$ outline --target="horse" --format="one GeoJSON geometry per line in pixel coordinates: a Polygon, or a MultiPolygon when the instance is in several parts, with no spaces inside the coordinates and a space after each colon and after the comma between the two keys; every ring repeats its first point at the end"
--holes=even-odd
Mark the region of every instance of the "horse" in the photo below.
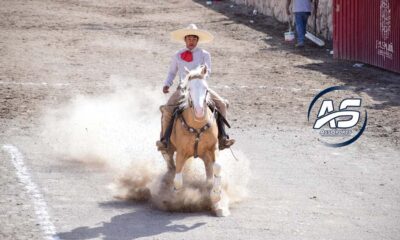
{"type": "Polygon", "coordinates": [[[183,82],[184,97],[180,106],[183,110],[179,116],[175,119],[170,137],[170,141],[167,152],[162,153],[167,163],[168,169],[175,172],[173,181],[174,191],[179,191],[183,186],[182,171],[186,161],[190,158],[193,157],[202,159],[204,163],[207,183],[212,185],[210,193],[210,197],[213,208],[217,216],[225,216],[229,215],[229,209],[222,206],[221,166],[215,161],[218,154],[218,129],[215,114],[208,106],[210,99],[206,79],[208,74],[206,65],[202,65],[191,71],[186,69],[187,74],[183,82]],[[176,151],[175,165],[173,156],[176,151]]]}

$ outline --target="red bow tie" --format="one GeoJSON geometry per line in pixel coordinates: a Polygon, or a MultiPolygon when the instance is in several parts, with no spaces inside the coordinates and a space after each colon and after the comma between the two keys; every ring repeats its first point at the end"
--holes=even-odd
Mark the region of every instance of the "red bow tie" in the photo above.
{"type": "Polygon", "coordinates": [[[193,55],[191,51],[188,50],[186,51],[182,53],[181,53],[180,57],[181,55],[181,59],[187,62],[191,62],[193,59],[193,55]]]}

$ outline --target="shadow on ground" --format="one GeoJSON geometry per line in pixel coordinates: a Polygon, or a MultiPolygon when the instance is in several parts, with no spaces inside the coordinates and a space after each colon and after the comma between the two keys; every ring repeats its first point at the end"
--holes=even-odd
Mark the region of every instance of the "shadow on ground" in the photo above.
{"type": "Polygon", "coordinates": [[[86,226],[76,228],[68,232],[63,232],[58,234],[58,237],[62,239],[87,239],[100,238],[108,240],[129,240],[144,237],[154,236],[168,232],[186,232],[202,226],[206,224],[205,222],[199,222],[192,225],[176,224],[173,222],[188,217],[200,214],[178,213],[170,213],[153,210],[146,206],[128,202],[116,201],[100,203],[100,207],[104,208],[129,209],[135,209],[135,211],[114,216],[108,221],[100,223],[99,226],[91,227],[86,226]]]}

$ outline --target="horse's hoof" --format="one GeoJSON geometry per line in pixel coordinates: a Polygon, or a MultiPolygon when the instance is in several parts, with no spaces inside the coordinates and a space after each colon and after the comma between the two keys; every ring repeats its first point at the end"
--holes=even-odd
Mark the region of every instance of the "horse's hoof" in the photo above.
{"type": "Polygon", "coordinates": [[[222,192],[221,191],[220,199],[218,202],[214,202],[212,205],[213,212],[215,212],[216,216],[221,217],[225,217],[230,215],[229,206],[229,198],[222,192]]]}
{"type": "Polygon", "coordinates": [[[181,190],[182,189],[182,185],[178,184],[177,185],[174,181],[174,191],[176,192],[181,190]]]}
{"type": "Polygon", "coordinates": [[[216,216],[219,217],[226,217],[230,215],[230,212],[228,208],[218,208],[220,209],[216,209],[215,212],[216,216]]]}

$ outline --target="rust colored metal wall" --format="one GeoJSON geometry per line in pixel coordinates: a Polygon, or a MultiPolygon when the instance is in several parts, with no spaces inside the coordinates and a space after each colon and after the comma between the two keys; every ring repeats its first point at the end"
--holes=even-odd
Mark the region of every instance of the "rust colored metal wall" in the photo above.
{"type": "Polygon", "coordinates": [[[335,58],[364,62],[369,64],[400,73],[400,0],[334,0],[333,12],[334,30],[333,34],[334,54],[335,58]]]}

